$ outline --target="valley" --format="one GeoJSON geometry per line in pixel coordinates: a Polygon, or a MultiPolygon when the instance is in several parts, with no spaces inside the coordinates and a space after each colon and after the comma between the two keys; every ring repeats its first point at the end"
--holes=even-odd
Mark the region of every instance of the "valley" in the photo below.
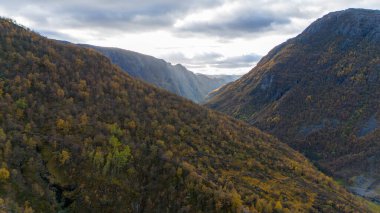
{"type": "Polygon", "coordinates": [[[201,2],[155,1],[92,1],[43,2],[0,3],[0,49],[0,212],[23,213],[52,212],[122,212],[141,213],[145,212],[308,213],[380,213],[380,14],[375,1],[356,3],[373,9],[346,8],[356,4],[351,2],[330,3],[309,1],[307,6],[296,1],[207,1],[201,2]],[[248,73],[240,75],[247,67],[253,67],[248,73]],[[152,56],[163,56],[167,61],[152,56]],[[263,52],[268,53],[259,60],[263,52]]]}

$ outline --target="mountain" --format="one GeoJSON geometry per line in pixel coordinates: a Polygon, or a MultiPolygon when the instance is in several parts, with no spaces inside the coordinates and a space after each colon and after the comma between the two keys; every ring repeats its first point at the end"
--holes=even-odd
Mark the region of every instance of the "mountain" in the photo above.
{"type": "Polygon", "coordinates": [[[260,128],[273,134],[296,149],[304,153],[325,171],[344,181],[355,193],[380,201],[380,167],[375,165],[380,165],[380,64],[380,10],[348,9],[347,10],[330,13],[311,24],[306,30],[296,37],[276,47],[258,63],[258,65],[240,79],[214,92],[206,106],[213,108],[249,122],[260,128]]]}
{"type": "MultiPolygon", "coordinates": [[[[223,75],[205,75],[207,77],[213,79],[221,79],[225,82],[223,83],[226,84],[230,82],[232,82],[240,78],[242,76],[240,75],[225,75],[221,74],[223,75]]],[[[204,74],[196,74],[198,75],[202,75],[204,74]]]]}
{"type": "Polygon", "coordinates": [[[223,85],[239,78],[241,76],[233,75],[220,75],[214,76],[210,75],[196,74],[188,70],[183,66],[179,64],[173,66],[173,65],[161,59],[131,51],[115,48],[111,48],[86,45],[81,45],[94,49],[107,57],[115,64],[119,66],[130,75],[169,91],[198,103],[203,102],[205,97],[212,91],[223,85]]]}
{"type": "Polygon", "coordinates": [[[370,212],[365,202],[349,193],[330,178],[320,172],[304,157],[273,137],[237,120],[230,118],[131,77],[96,51],[50,40],[21,27],[6,19],[0,19],[0,205],[2,210],[11,212],[218,212],[370,212]]]}

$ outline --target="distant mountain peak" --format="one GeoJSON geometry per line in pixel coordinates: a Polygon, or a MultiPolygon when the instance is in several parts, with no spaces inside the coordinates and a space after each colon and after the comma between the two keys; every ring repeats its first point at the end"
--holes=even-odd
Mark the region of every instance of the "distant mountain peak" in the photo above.
{"type": "Polygon", "coordinates": [[[338,35],[348,37],[369,37],[372,39],[380,39],[380,10],[357,9],[351,8],[344,10],[330,13],[317,20],[308,27],[299,37],[304,36],[317,36],[321,34],[328,36],[328,34],[338,35]]]}

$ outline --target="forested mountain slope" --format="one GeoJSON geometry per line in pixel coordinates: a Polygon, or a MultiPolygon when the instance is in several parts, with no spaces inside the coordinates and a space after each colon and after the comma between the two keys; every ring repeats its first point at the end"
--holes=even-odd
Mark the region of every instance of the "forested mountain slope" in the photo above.
{"type": "Polygon", "coordinates": [[[151,86],[129,76],[96,51],[47,39],[14,24],[10,20],[0,19],[0,28],[0,205],[2,210],[13,212],[57,212],[61,210],[69,212],[237,212],[246,211],[257,212],[368,212],[366,205],[313,167],[304,157],[276,139],[246,124],[205,108],[165,91],[151,86]]]}
{"type": "Polygon", "coordinates": [[[239,76],[231,75],[209,76],[201,74],[196,74],[188,70],[183,66],[179,64],[173,65],[161,59],[131,51],[117,48],[100,47],[89,45],[80,45],[94,49],[98,51],[110,59],[115,64],[119,66],[130,75],[167,90],[181,96],[197,102],[203,102],[206,96],[212,91],[232,81],[236,80],[239,76]]]}
{"type": "Polygon", "coordinates": [[[267,56],[262,59],[256,67],[240,79],[222,88],[213,94],[208,106],[239,118],[275,135],[316,162],[326,171],[338,178],[342,178],[351,188],[355,192],[373,199],[380,201],[380,125],[380,10],[350,9],[331,13],[316,21],[297,37],[293,38],[273,49],[267,56]]]}

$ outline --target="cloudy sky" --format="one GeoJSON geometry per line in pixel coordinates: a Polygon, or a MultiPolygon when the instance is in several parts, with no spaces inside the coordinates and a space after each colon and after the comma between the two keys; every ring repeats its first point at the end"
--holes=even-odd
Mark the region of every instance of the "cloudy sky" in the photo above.
{"type": "Polygon", "coordinates": [[[357,8],[380,9],[380,0],[228,0],[82,0],[0,0],[0,15],[15,19],[18,23],[28,27],[47,37],[65,40],[77,43],[85,43],[102,46],[118,47],[143,53],[164,59],[174,64],[181,63],[194,72],[200,72],[210,74],[240,74],[248,72],[257,62],[264,55],[275,46],[298,34],[315,19],[329,12],[349,8],[357,8]]]}

